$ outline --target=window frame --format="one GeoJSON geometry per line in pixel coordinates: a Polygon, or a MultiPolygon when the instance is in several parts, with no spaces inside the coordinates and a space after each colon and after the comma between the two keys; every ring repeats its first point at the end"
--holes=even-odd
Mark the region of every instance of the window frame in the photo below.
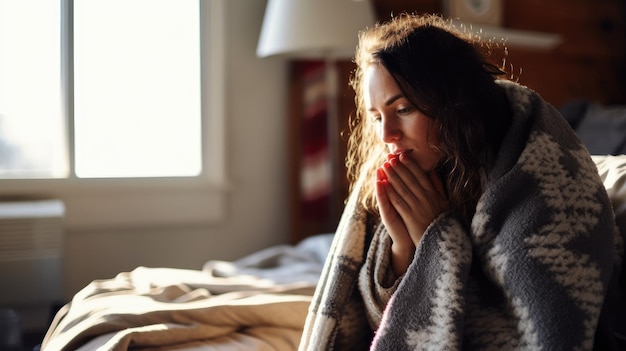
{"type": "Polygon", "coordinates": [[[73,0],[61,0],[62,74],[63,113],[67,120],[70,167],[70,176],[60,179],[0,179],[0,199],[58,198],[64,202],[66,227],[71,230],[194,224],[216,222],[224,217],[224,197],[227,187],[226,178],[225,73],[225,0],[200,0],[201,59],[202,173],[194,177],[107,178],[78,178],[75,174],[74,162],[73,97],[72,55],[68,55],[72,49],[71,37],[73,0]]]}

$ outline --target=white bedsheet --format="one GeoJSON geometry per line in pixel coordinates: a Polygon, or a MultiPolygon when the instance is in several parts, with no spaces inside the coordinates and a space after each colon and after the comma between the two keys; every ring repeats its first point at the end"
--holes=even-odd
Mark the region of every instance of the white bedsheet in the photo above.
{"type": "Polygon", "coordinates": [[[266,249],[232,262],[208,261],[202,270],[139,267],[129,272],[122,272],[112,279],[96,280],[77,293],[70,302],[58,312],[44,339],[42,351],[71,350],[126,350],[132,348],[146,350],[296,350],[314,289],[333,235],[328,234],[307,239],[297,246],[279,246],[266,249]]]}

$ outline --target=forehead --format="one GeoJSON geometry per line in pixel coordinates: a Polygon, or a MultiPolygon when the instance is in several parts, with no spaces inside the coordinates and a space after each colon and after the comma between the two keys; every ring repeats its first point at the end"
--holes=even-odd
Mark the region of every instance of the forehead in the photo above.
{"type": "Polygon", "coordinates": [[[396,82],[386,68],[380,64],[372,64],[367,66],[364,71],[363,82],[364,82],[363,87],[364,99],[367,109],[378,107],[377,105],[383,104],[390,98],[401,94],[401,90],[398,86],[396,82]]]}
{"type": "Polygon", "coordinates": [[[388,77],[391,77],[386,67],[379,63],[371,63],[365,67],[364,72],[364,78],[365,86],[367,87],[373,84],[379,84],[388,77]]]}

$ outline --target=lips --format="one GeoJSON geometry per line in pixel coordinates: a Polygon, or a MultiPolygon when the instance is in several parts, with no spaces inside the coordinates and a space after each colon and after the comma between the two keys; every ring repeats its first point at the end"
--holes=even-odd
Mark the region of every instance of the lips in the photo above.
{"type": "Polygon", "coordinates": [[[408,150],[404,150],[396,151],[387,155],[387,160],[398,159],[399,159],[402,154],[407,155],[413,151],[413,149],[406,149],[408,150]]]}
{"type": "Polygon", "coordinates": [[[403,154],[407,155],[408,154],[412,152],[413,150],[414,149],[410,149],[406,150],[403,150],[394,152],[394,155],[398,156],[398,157],[403,154]]]}

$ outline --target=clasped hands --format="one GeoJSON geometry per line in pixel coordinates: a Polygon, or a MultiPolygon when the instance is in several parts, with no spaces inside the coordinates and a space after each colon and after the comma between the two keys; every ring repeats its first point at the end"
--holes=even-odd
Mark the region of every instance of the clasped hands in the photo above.
{"type": "Polygon", "coordinates": [[[391,261],[394,272],[399,276],[405,273],[413,258],[414,253],[427,227],[442,213],[448,209],[449,203],[441,180],[435,171],[424,171],[416,161],[409,157],[410,151],[387,155],[387,161],[376,171],[376,185],[375,190],[381,218],[393,242],[391,250],[391,261]]]}

